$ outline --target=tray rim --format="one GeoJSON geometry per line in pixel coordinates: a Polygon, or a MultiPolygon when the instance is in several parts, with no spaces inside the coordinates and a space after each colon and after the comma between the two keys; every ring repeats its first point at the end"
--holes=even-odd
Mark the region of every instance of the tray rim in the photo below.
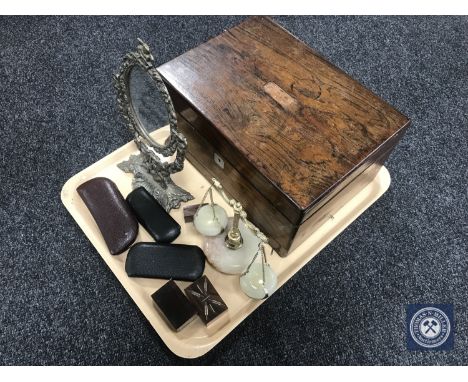
{"type": "MultiPolygon", "coordinates": [[[[132,282],[123,269],[116,263],[111,261],[111,257],[102,255],[101,251],[107,251],[106,247],[100,243],[95,243],[92,237],[92,229],[84,223],[79,211],[73,207],[69,191],[74,192],[73,186],[88,179],[86,175],[94,169],[104,166],[106,162],[115,163],[111,160],[122,151],[130,149],[137,150],[136,145],[131,141],[80,171],[68,179],[64,184],[60,193],[62,203],[91,243],[140,310],[164,343],[173,353],[182,358],[191,359],[200,357],[207,353],[219,343],[262,304],[268,300],[254,301],[249,306],[249,312],[243,316],[231,320],[230,329],[225,332],[218,331],[213,337],[212,342],[194,347],[180,340],[175,335],[169,336],[167,330],[160,328],[160,322],[151,319],[153,312],[148,312],[147,306],[141,295],[133,292],[132,282]]],[[[366,210],[380,198],[389,188],[391,181],[390,175],[386,167],[382,166],[375,177],[367,187],[376,182],[380,182],[380,192],[373,196],[369,202],[357,209],[353,216],[348,222],[332,232],[328,233],[330,238],[314,250],[301,257],[297,266],[287,268],[282,271],[282,278],[278,282],[277,290],[281,287],[310,261],[366,210]]]]}

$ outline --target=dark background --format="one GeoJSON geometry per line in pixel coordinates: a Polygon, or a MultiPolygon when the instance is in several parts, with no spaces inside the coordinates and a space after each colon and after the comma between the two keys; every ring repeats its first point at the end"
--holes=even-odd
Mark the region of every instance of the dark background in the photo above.
{"type": "Polygon", "coordinates": [[[148,42],[159,65],[235,25],[243,17],[0,17],[0,250],[0,363],[5,364],[462,364],[468,364],[467,138],[468,88],[468,17],[274,17],[278,22],[412,119],[412,126],[387,163],[393,181],[389,191],[321,253],[207,355],[195,361],[182,360],[170,353],[64,208],[59,196],[62,185],[73,175],[132,139],[117,114],[115,93],[110,80],[125,53],[134,49],[137,36],[148,42]],[[455,347],[451,352],[407,351],[405,335],[405,308],[408,303],[454,303],[456,320],[455,347]]]}

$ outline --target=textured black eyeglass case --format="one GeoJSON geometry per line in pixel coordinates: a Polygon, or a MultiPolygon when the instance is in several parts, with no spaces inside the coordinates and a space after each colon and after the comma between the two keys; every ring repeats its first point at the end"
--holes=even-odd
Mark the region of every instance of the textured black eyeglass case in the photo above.
{"type": "Polygon", "coordinates": [[[196,314],[196,310],[173,280],[171,280],[155,292],[152,296],[158,310],[173,331],[179,331],[194,319],[196,314]]]}
{"type": "Polygon", "coordinates": [[[129,250],[126,261],[125,269],[129,277],[157,278],[164,279],[172,279],[188,281],[193,281],[199,278],[203,273],[205,265],[205,256],[203,252],[199,247],[191,245],[179,244],[141,243],[137,243],[129,250]]]}
{"type": "Polygon", "coordinates": [[[134,190],[127,196],[126,200],[131,207],[140,223],[157,242],[170,243],[178,237],[180,233],[181,227],[165,210],[151,194],[143,187],[139,187],[134,190]]]}

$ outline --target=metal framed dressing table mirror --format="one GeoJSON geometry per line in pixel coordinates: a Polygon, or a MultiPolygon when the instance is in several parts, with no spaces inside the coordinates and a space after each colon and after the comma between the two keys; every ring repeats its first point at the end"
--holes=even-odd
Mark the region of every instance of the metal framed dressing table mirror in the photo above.
{"type": "Polygon", "coordinates": [[[127,54],[124,58],[118,72],[114,77],[114,85],[117,90],[117,100],[120,113],[129,129],[133,135],[135,143],[140,151],[139,155],[133,155],[127,160],[118,164],[119,168],[126,172],[135,174],[132,183],[133,188],[144,186],[168,212],[174,208],[178,208],[182,202],[193,199],[192,195],[187,191],[176,185],[171,178],[171,175],[183,169],[187,143],[186,138],[178,131],[176,115],[173,104],[167,89],[159,73],[154,65],[154,58],[147,44],[138,38],[139,43],[136,50],[127,54]],[[165,110],[167,114],[169,129],[163,144],[158,143],[150,136],[151,132],[163,125],[161,121],[165,110]],[[162,100],[165,107],[161,108],[161,102],[155,102],[158,94],[162,100]]]}

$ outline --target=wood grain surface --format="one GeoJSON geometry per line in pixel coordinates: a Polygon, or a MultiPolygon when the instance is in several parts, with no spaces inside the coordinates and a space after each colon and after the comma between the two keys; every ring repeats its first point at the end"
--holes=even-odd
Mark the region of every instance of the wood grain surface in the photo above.
{"type": "MultiPolygon", "coordinates": [[[[249,183],[248,187],[255,190],[294,226],[298,226],[310,217],[371,164],[386,158],[409,124],[409,119],[268,18],[253,17],[158,68],[169,87],[178,114],[242,177],[239,181],[249,183]]],[[[191,150],[190,139],[188,148],[194,158],[201,153],[200,142],[191,150]]],[[[206,157],[203,166],[214,169],[214,163],[206,163],[206,157]]],[[[229,174],[221,174],[221,183],[225,182],[229,174]]],[[[290,243],[294,236],[288,235],[290,243]]]]}

